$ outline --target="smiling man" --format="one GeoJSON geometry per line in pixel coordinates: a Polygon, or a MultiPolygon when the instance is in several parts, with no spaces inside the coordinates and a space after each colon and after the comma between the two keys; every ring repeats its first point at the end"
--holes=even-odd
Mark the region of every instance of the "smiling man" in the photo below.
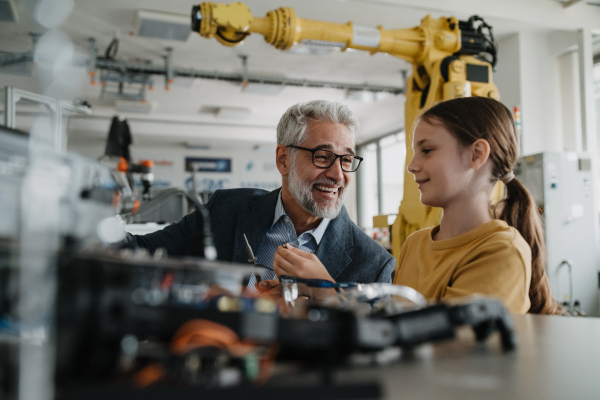
{"type": "MultiPolygon", "coordinates": [[[[282,117],[277,127],[276,164],[282,176],[282,187],[272,192],[256,189],[233,189],[216,191],[207,204],[211,219],[212,232],[219,260],[248,264],[248,259],[244,237],[245,234],[260,263],[267,267],[261,278],[265,280],[258,289],[264,291],[275,286],[274,256],[279,246],[289,243],[301,250],[300,257],[317,257],[320,263],[306,263],[306,267],[288,265],[287,274],[305,278],[318,278],[346,282],[390,282],[395,263],[393,257],[351,221],[343,205],[348,186],[362,159],[355,154],[355,135],[359,122],[348,107],[339,103],[317,100],[310,102],[297,104],[289,108],[282,117]]],[[[161,246],[171,255],[188,255],[200,215],[197,211],[161,231],[143,236],[131,236],[129,246],[144,247],[152,252],[161,246]]],[[[253,288],[255,282],[248,284],[253,288]]]]}

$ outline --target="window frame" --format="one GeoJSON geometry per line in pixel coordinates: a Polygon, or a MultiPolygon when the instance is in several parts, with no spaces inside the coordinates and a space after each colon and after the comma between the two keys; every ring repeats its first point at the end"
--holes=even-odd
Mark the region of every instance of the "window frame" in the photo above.
{"type": "MultiPolygon", "coordinates": [[[[380,142],[384,139],[391,136],[395,136],[404,133],[406,141],[406,133],[403,127],[360,143],[357,147],[357,154],[364,157],[361,153],[366,147],[372,144],[376,144],[377,169],[376,167],[377,174],[376,178],[377,182],[377,207],[378,215],[381,215],[383,210],[383,181],[382,177],[383,173],[382,156],[382,149],[380,142]]],[[[357,181],[357,218],[359,226],[364,229],[363,222],[363,204],[364,200],[361,188],[362,184],[364,171],[359,168],[358,173],[356,177],[357,181]]]]}

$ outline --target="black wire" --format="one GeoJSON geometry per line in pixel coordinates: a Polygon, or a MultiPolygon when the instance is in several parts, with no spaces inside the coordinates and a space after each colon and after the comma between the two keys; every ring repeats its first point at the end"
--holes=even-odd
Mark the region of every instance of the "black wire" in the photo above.
{"type": "Polygon", "coordinates": [[[110,59],[115,59],[116,56],[118,52],[119,43],[119,39],[115,37],[116,38],[113,38],[106,50],[105,54],[105,58],[110,59]]]}
{"type": "Polygon", "coordinates": [[[208,211],[202,202],[201,198],[195,193],[185,192],[187,191],[181,191],[188,199],[192,201],[201,215],[203,220],[203,234],[204,254],[206,258],[206,249],[209,247],[214,247],[210,223],[210,216],[208,211]]]}
{"type": "Polygon", "coordinates": [[[145,203],[151,206],[149,207],[140,206],[136,212],[122,214],[121,217],[127,220],[143,211],[149,211],[148,208],[152,211],[152,206],[156,207],[160,207],[160,203],[166,202],[167,200],[180,195],[185,197],[192,202],[202,217],[202,227],[203,237],[204,255],[206,258],[206,249],[210,247],[214,248],[214,243],[212,235],[209,212],[204,205],[201,199],[197,194],[178,189],[169,189],[169,192],[160,197],[160,201],[153,204],[151,203],[145,203]]]}
{"type": "Polygon", "coordinates": [[[497,56],[498,44],[494,36],[492,26],[486,23],[484,19],[477,15],[473,15],[475,16],[470,17],[468,21],[472,29],[476,30],[476,32],[482,36],[485,41],[487,45],[487,49],[484,51],[491,57],[491,61],[481,55],[475,57],[482,60],[492,63],[491,64],[494,71],[497,63],[497,56]],[[477,21],[481,23],[475,29],[475,23],[477,21]],[[487,32],[483,32],[485,28],[487,32]]]}

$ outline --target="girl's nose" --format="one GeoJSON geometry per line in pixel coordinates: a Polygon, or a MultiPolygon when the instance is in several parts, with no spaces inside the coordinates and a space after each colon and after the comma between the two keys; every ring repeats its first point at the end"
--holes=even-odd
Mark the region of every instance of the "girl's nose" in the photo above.
{"type": "Polygon", "coordinates": [[[413,157],[410,163],[408,164],[407,169],[409,173],[415,174],[418,170],[418,166],[414,156],[413,157]]]}

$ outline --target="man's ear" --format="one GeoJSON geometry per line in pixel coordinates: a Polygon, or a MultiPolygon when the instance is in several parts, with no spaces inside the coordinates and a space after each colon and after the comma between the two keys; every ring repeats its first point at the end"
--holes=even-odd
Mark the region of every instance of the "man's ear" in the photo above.
{"type": "Polygon", "coordinates": [[[291,165],[290,150],[285,145],[279,144],[276,149],[276,164],[279,171],[282,176],[286,176],[290,173],[291,165]]]}
{"type": "Polygon", "coordinates": [[[477,139],[471,146],[471,169],[477,170],[483,166],[489,158],[490,152],[490,146],[488,142],[484,139],[477,139]]]}

